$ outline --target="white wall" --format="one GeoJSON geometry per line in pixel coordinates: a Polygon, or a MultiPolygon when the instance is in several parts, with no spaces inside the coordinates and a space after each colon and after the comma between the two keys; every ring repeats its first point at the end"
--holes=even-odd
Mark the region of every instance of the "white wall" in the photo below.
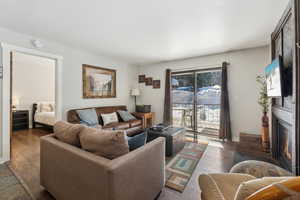
{"type": "MultiPolygon", "coordinates": [[[[63,56],[63,70],[62,78],[63,92],[62,101],[63,113],[72,108],[84,107],[118,105],[127,105],[129,110],[133,110],[134,104],[134,99],[129,95],[131,88],[135,87],[137,80],[137,67],[131,66],[127,63],[116,59],[91,53],[80,49],[80,47],[75,48],[62,45],[58,43],[40,39],[45,46],[39,50],[45,52],[63,56]],[[98,66],[106,68],[117,69],[117,98],[101,99],[82,99],[82,64],[86,64],[98,66]]],[[[33,48],[31,44],[31,40],[37,37],[22,34],[0,27],[0,42],[3,42],[14,45],[29,48],[33,48]]]]}
{"type": "Polygon", "coordinates": [[[19,103],[16,108],[19,109],[29,110],[30,114],[30,128],[32,124],[31,116],[32,108],[33,103],[42,102],[55,102],[55,60],[16,52],[13,55],[12,84],[13,86],[12,91],[13,102],[16,98],[19,103]]]}
{"type": "MultiPolygon", "coordinates": [[[[80,47],[70,47],[54,42],[40,39],[45,46],[38,51],[59,55],[63,57],[63,64],[61,78],[62,76],[61,85],[63,86],[62,91],[62,98],[61,96],[63,117],[66,120],[66,111],[72,108],[100,106],[119,105],[126,105],[131,112],[134,107],[134,101],[130,95],[130,89],[136,86],[137,82],[137,67],[134,67],[123,61],[81,50],[80,47]],[[82,99],[82,64],[86,64],[108,68],[115,69],[117,72],[117,97],[108,99],[82,99]]],[[[27,48],[33,48],[31,44],[31,39],[38,39],[35,37],[19,33],[0,27],[0,42],[8,43],[9,44],[27,48]]],[[[0,153],[0,162],[6,161],[8,149],[1,148],[9,145],[4,142],[9,141],[3,139],[5,134],[5,139],[8,133],[2,131],[3,124],[0,124],[1,128],[1,136],[0,149],[2,150],[0,153]]],[[[2,80],[0,80],[0,95],[3,91],[2,84],[2,80]]],[[[6,73],[10,69],[5,64],[4,72],[6,73]]],[[[1,108],[1,112],[8,112],[1,108]]],[[[2,59],[0,55],[0,60],[2,64],[2,59]]],[[[4,91],[8,91],[6,87],[4,91]]]]}
{"type": "Polygon", "coordinates": [[[260,134],[261,121],[260,123],[261,116],[261,112],[257,102],[259,90],[256,80],[256,76],[263,73],[263,69],[269,62],[269,47],[259,47],[261,48],[256,48],[231,52],[222,54],[193,58],[189,59],[142,66],[139,69],[139,74],[144,74],[155,79],[161,79],[161,89],[154,89],[144,84],[139,84],[142,94],[138,99],[138,103],[143,104],[151,104],[153,110],[156,114],[156,123],[163,121],[163,110],[165,78],[165,72],[166,68],[175,69],[193,68],[219,64],[220,66],[223,61],[226,61],[230,63],[228,70],[228,80],[231,120],[233,140],[238,141],[240,132],[244,132],[256,134],[260,134]]]}

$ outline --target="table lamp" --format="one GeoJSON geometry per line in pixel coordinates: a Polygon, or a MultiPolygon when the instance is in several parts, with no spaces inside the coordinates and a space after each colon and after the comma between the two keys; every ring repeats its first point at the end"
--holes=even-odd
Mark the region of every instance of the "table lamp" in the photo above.
{"type": "Polygon", "coordinates": [[[131,96],[134,96],[135,100],[135,107],[136,105],[136,97],[140,95],[140,90],[137,88],[133,89],[131,91],[131,96]]]}

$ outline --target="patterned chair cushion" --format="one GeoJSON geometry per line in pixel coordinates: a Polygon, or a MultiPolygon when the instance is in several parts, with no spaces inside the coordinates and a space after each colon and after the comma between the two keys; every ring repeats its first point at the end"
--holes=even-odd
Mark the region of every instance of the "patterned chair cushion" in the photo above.
{"type": "Polygon", "coordinates": [[[248,161],[244,161],[237,164],[230,170],[230,173],[238,173],[249,174],[258,178],[267,177],[274,177],[289,176],[293,176],[292,173],[277,166],[276,165],[261,161],[249,160],[248,161]]]}

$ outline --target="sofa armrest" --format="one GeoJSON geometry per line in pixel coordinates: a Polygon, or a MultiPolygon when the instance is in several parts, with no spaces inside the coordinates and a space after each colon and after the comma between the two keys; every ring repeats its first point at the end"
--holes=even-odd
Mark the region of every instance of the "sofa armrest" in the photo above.
{"type": "Polygon", "coordinates": [[[113,160],[109,169],[110,191],[108,192],[112,195],[110,199],[113,200],[130,200],[134,199],[153,200],[162,189],[164,185],[165,181],[165,138],[157,138],[151,142],[123,156],[113,160]]]}
{"type": "Polygon", "coordinates": [[[47,190],[57,199],[71,199],[75,200],[84,199],[89,199],[93,200],[99,199],[99,195],[105,199],[109,198],[107,180],[108,182],[108,168],[111,160],[98,156],[73,146],[62,142],[50,135],[41,138],[40,178],[41,184],[47,190]]]}
{"type": "Polygon", "coordinates": [[[143,117],[138,115],[134,112],[131,112],[131,113],[134,117],[138,119],[143,120],[143,117]]]}

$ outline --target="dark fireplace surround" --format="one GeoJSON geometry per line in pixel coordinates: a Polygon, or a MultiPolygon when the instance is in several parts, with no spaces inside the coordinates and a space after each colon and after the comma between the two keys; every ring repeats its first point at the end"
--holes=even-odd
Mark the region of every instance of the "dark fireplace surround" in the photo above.
{"type": "Polygon", "coordinates": [[[282,167],[292,172],[296,175],[300,175],[300,48],[296,45],[298,40],[300,42],[300,36],[299,32],[300,28],[299,21],[300,23],[300,2],[297,0],[291,0],[288,6],[279,22],[271,36],[272,41],[271,48],[272,60],[280,57],[282,58],[283,72],[288,71],[291,73],[283,73],[282,79],[283,85],[283,91],[291,91],[288,95],[285,94],[281,97],[272,99],[272,118],[271,149],[272,157],[278,161],[282,167]]]}

